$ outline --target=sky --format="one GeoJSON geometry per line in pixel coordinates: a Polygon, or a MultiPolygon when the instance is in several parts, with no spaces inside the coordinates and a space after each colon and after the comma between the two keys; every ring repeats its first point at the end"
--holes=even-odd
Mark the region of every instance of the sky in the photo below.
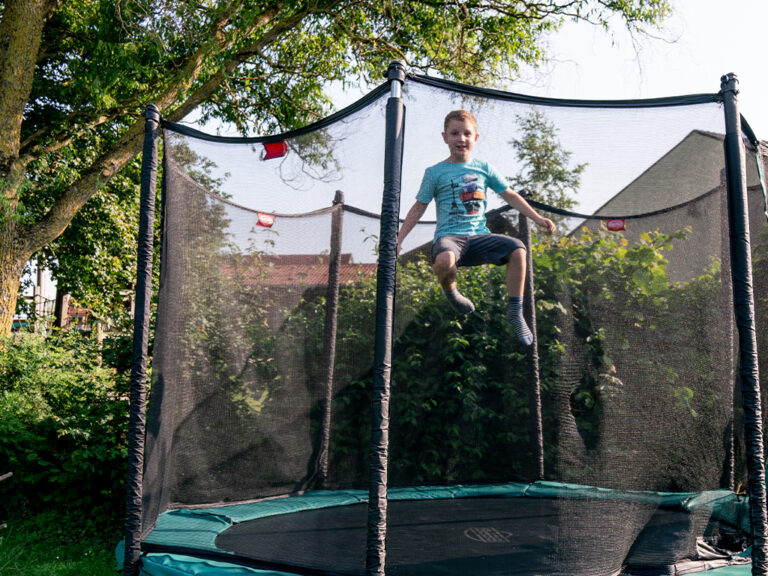
{"type": "MultiPolygon", "coordinates": [[[[732,72],[738,76],[740,88],[739,103],[741,111],[761,140],[768,140],[768,105],[762,105],[768,94],[768,59],[765,54],[765,29],[768,24],[768,0],[670,0],[674,13],[665,20],[661,31],[655,31],[649,36],[637,36],[635,43],[617,19],[610,34],[598,27],[582,23],[566,23],[547,39],[549,61],[536,69],[523,70],[521,78],[508,86],[507,90],[530,95],[572,99],[635,99],[719,92],[721,75],[732,72]]],[[[332,87],[331,92],[339,109],[362,97],[363,92],[358,91],[342,94],[332,87]]],[[[238,135],[234,127],[216,125],[203,129],[223,135],[238,135]]]]}
{"type": "Polygon", "coordinates": [[[758,0],[671,0],[674,14],[665,21],[662,32],[654,32],[655,38],[641,38],[635,46],[631,38],[619,28],[611,36],[595,26],[568,23],[549,38],[550,62],[535,71],[526,71],[523,78],[510,87],[511,91],[540,96],[581,99],[617,99],[650,98],[686,94],[719,92],[721,75],[732,72],[738,76],[740,89],[739,104],[741,112],[761,140],[768,140],[768,69],[765,56],[765,28],[768,21],[768,1],[758,0]]]}

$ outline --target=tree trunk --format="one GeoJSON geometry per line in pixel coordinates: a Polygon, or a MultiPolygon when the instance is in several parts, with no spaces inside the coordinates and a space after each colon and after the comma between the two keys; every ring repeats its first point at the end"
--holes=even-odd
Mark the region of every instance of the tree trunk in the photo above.
{"type": "Polygon", "coordinates": [[[51,11],[57,4],[56,0],[28,0],[7,3],[0,23],[0,78],[2,85],[0,92],[0,191],[0,335],[7,335],[11,330],[21,276],[27,259],[32,256],[19,240],[17,220],[18,192],[23,181],[27,158],[19,158],[21,127],[24,109],[30,93],[44,25],[51,11]]]}
{"type": "Polygon", "coordinates": [[[21,278],[27,258],[17,255],[12,248],[12,237],[3,230],[0,234],[0,336],[9,334],[11,330],[21,278]]]}
{"type": "Polygon", "coordinates": [[[0,20],[0,77],[4,83],[0,92],[0,164],[0,175],[5,176],[11,163],[18,158],[23,114],[32,86],[37,58],[41,41],[43,27],[51,9],[55,3],[47,0],[25,0],[27,1],[6,2],[3,16],[0,20]]]}
{"type": "Polygon", "coordinates": [[[56,300],[54,312],[54,327],[61,329],[67,328],[69,320],[68,312],[69,306],[70,295],[62,290],[57,290],[56,295],[56,300]]]}

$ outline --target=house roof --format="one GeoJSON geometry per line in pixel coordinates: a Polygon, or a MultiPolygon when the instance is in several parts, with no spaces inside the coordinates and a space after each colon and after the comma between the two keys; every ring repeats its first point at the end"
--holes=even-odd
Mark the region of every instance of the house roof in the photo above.
{"type": "MultiPolygon", "coordinates": [[[[231,263],[225,266],[223,270],[228,274],[241,274],[240,281],[250,285],[283,286],[299,285],[306,286],[324,286],[328,284],[330,256],[326,255],[300,255],[258,255],[250,257],[238,257],[236,264],[231,263]]],[[[342,254],[340,258],[339,279],[341,284],[350,283],[376,275],[377,264],[369,264],[353,263],[351,254],[342,254]]]]}
{"type": "MultiPolygon", "coordinates": [[[[702,195],[721,185],[721,174],[724,169],[723,134],[700,130],[693,130],[683,139],[609,200],[594,213],[598,215],[626,215],[641,214],[675,206],[702,195]]],[[[756,182],[756,171],[752,162],[747,165],[748,185],[756,182]]],[[[754,147],[745,139],[747,149],[754,151],[754,147]]]]}

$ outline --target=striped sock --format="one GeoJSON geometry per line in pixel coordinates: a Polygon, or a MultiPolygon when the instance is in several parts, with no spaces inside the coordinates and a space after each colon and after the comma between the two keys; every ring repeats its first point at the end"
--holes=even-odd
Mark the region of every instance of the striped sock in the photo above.
{"type": "Polygon", "coordinates": [[[475,311],[475,307],[472,301],[461,294],[457,289],[451,290],[443,290],[448,300],[456,311],[462,314],[469,314],[475,311]]]}
{"type": "Polygon", "coordinates": [[[522,297],[514,297],[510,296],[508,300],[507,320],[512,324],[519,339],[524,345],[528,346],[532,344],[533,340],[533,336],[522,314],[522,297]]]}

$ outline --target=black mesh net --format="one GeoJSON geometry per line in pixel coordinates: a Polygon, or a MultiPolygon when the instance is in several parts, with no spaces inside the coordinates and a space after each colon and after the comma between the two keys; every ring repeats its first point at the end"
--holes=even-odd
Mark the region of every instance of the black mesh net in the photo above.
{"type": "MultiPolygon", "coordinates": [[[[393,503],[387,574],[561,574],[674,573],[731,562],[744,545],[738,513],[721,514],[714,500],[740,510],[736,493],[746,481],[736,380],[723,150],[723,111],[717,102],[627,107],[519,101],[497,95],[455,91],[449,86],[409,79],[404,94],[406,110],[402,213],[411,205],[425,168],[447,156],[440,134],[447,111],[469,108],[478,120],[480,137],[474,154],[493,163],[511,181],[521,182],[530,165],[516,153],[525,120],[535,114],[549,123],[570,167],[582,165],[579,185],[570,187],[575,212],[600,215],[584,220],[548,213],[546,189],[532,190],[539,211],[558,220],[559,230],[552,238],[534,230],[531,246],[536,304],[538,379],[533,376],[531,352],[519,343],[505,320],[504,267],[484,266],[459,270],[459,287],[476,305],[476,313],[462,318],[448,305],[429,265],[433,211],[408,235],[398,266],[390,430],[389,487],[419,487],[425,498],[393,503]],[[536,484],[542,498],[493,497],[491,489],[478,498],[439,498],[426,495],[433,487],[501,487],[536,484]],[[700,507],[688,503],[709,493],[720,495],[700,507]],[[458,533],[422,531],[429,522],[458,533]]],[[[145,532],[151,532],[159,515],[172,509],[245,502],[322,490],[368,490],[374,329],[386,94],[381,91],[332,121],[273,142],[207,140],[168,129],[164,141],[163,250],[149,413],[145,483],[145,532]]],[[[365,574],[365,507],[357,506],[326,514],[302,513],[300,529],[257,526],[241,548],[222,547],[257,562],[292,566],[300,573],[365,574]],[[341,537],[328,536],[339,525],[341,537]]],[[[768,248],[762,193],[754,159],[747,165],[755,266],[760,266],[768,248]]],[[[491,197],[488,222],[493,232],[520,235],[519,216],[491,197]]],[[[758,327],[765,324],[766,279],[756,273],[758,327]]]]}

